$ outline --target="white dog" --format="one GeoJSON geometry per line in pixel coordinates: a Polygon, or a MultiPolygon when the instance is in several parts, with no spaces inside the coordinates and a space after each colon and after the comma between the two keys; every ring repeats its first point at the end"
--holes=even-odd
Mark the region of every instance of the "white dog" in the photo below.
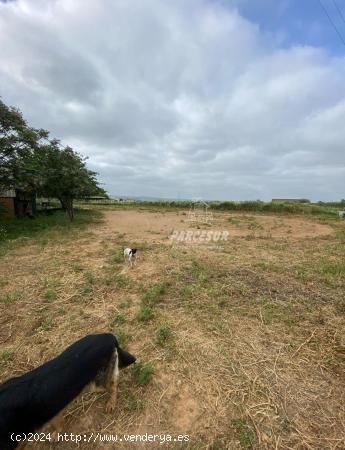
{"type": "Polygon", "coordinates": [[[125,261],[127,260],[131,268],[135,263],[136,259],[136,255],[137,249],[135,248],[126,248],[124,251],[124,257],[125,261]]]}

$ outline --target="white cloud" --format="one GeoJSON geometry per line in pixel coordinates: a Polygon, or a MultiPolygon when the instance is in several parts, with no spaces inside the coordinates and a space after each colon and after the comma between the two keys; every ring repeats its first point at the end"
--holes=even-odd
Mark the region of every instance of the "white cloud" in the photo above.
{"type": "Polygon", "coordinates": [[[77,0],[19,0],[0,5],[0,38],[2,53],[0,72],[0,92],[5,102],[19,106],[32,125],[46,128],[56,136],[90,157],[90,165],[99,172],[110,193],[146,195],[241,199],[302,196],[317,199],[333,199],[344,197],[345,157],[343,147],[345,140],[345,70],[344,59],[332,57],[325,50],[308,47],[280,48],[273,36],[264,34],[259,27],[220,3],[195,0],[100,0],[96,2],[77,0]]]}

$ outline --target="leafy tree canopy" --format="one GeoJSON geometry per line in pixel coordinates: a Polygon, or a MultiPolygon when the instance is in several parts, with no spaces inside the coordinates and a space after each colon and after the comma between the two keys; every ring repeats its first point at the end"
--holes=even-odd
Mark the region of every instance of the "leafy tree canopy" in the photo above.
{"type": "Polygon", "coordinates": [[[19,110],[13,107],[9,107],[0,100],[0,189],[12,189],[33,190],[41,195],[59,199],[62,205],[67,211],[71,220],[73,220],[73,203],[74,199],[92,195],[106,195],[105,191],[98,185],[97,174],[86,167],[86,158],[76,152],[69,146],[63,147],[58,139],[49,139],[49,131],[29,127],[19,110]]]}

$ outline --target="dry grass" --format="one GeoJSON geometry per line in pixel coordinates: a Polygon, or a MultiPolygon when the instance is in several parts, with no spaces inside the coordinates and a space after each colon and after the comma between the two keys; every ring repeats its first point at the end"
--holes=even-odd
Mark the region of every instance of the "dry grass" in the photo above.
{"type": "MultiPolygon", "coordinates": [[[[32,239],[12,244],[1,257],[0,300],[0,380],[23,373],[61,352],[67,345],[87,333],[113,331],[141,361],[141,370],[127,369],[121,376],[117,408],[114,415],[105,414],[105,394],[86,393],[66,410],[66,431],[72,432],[190,434],[190,443],[169,446],[177,450],[194,449],[345,449],[345,418],[344,385],[345,352],[344,337],[345,313],[344,289],[345,285],[344,230],[340,222],[312,219],[218,213],[212,229],[230,230],[230,240],[217,243],[173,243],[166,238],[173,228],[188,229],[184,214],[141,211],[104,211],[104,222],[79,231],[44,236],[45,246],[32,239]],[[139,248],[138,265],[132,270],[123,265],[122,250],[127,244],[139,248]],[[152,310],[143,321],[139,319],[146,307],[152,310]]],[[[121,443],[119,449],[146,448],[145,444],[121,443]]],[[[83,449],[109,448],[109,444],[82,444],[83,449]]],[[[51,448],[75,449],[77,444],[50,444],[51,448]]],[[[147,448],[162,448],[158,445],[147,444],[147,448]]]]}

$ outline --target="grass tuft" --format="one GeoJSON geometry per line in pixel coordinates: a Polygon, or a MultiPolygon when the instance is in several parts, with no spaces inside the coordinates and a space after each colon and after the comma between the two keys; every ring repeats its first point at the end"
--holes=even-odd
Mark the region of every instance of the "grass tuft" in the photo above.
{"type": "Polygon", "coordinates": [[[141,322],[147,322],[153,319],[154,317],[154,312],[152,308],[151,307],[142,305],[141,309],[139,311],[136,315],[137,320],[141,322]]]}
{"type": "Polygon", "coordinates": [[[80,263],[78,262],[76,262],[72,264],[72,268],[75,273],[79,273],[83,271],[83,269],[80,263]]]}
{"type": "Polygon", "coordinates": [[[51,318],[45,318],[41,323],[38,329],[40,331],[48,332],[49,331],[55,326],[55,323],[53,319],[51,318]]]}
{"type": "Polygon", "coordinates": [[[143,386],[148,384],[154,372],[153,367],[149,364],[145,364],[145,363],[141,361],[137,361],[133,366],[133,370],[135,378],[137,382],[140,386],[143,386]]]}
{"type": "Polygon", "coordinates": [[[0,302],[4,303],[6,305],[10,305],[16,302],[21,299],[22,295],[20,293],[14,292],[15,293],[10,293],[5,295],[5,296],[0,298],[0,302]]]}
{"type": "Polygon", "coordinates": [[[0,353],[0,364],[2,364],[7,363],[7,362],[12,360],[14,355],[14,352],[6,350],[5,350],[0,353]]]}
{"type": "Polygon", "coordinates": [[[243,419],[239,419],[235,421],[235,426],[241,446],[243,450],[250,450],[254,448],[255,439],[255,435],[253,430],[251,426],[243,419]]]}
{"type": "Polygon", "coordinates": [[[112,318],[109,323],[109,329],[112,331],[117,324],[121,324],[125,323],[126,320],[124,315],[122,313],[116,312],[115,312],[112,318]]]}
{"type": "Polygon", "coordinates": [[[84,273],[84,277],[87,283],[90,285],[94,284],[94,278],[93,274],[89,271],[87,271],[84,273]]]}
{"type": "Polygon", "coordinates": [[[165,347],[172,343],[173,339],[173,334],[170,326],[168,325],[163,325],[157,330],[156,335],[156,341],[159,346],[164,347],[165,347]]]}
{"type": "Polygon", "coordinates": [[[115,333],[119,344],[121,348],[126,349],[127,349],[128,345],[131,339],[131,336],[127,335],[125,331],[121,329],[115,333]]]}
{"type": "Polygon", "coordinates": [[[152,286],[148,292],[144,295],[142,299],[142,303],[147,306],[151,307],[160,302],[163,296],[166,292],[168,285],[166,282],[159,282],[152,286]]]}
{"type": "Polygon", "coordinates": [[[55,289],[51,288],[48,288],[44,294],[44,299],[48,301],[52,301],[56,299],[57,297],[57,293],[55,289]]]}

